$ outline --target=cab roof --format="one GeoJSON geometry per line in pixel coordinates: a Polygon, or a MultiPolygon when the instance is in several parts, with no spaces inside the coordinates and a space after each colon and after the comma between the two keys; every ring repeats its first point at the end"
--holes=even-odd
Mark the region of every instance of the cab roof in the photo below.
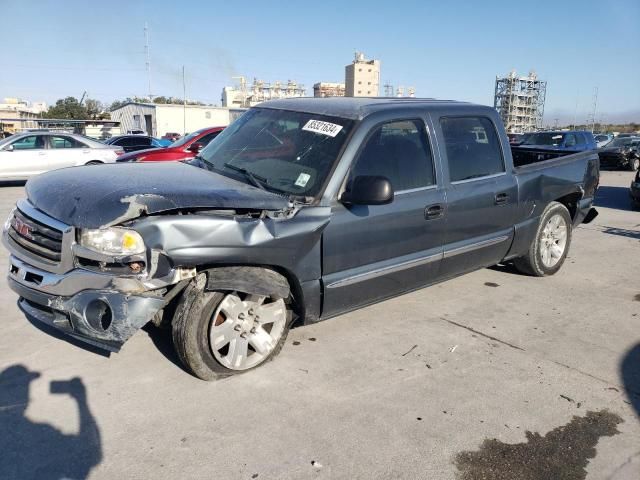
{"type": "Polygon", "coordinates": [[[442,100],[429,98],[395,97],[325,97],[321,98],[309,97],[294,98],[273,100],[259,104],[256,108],[266,108],[297,111],[322,115],[334,116],[358,120],[363,118],[372,113],[397,109],[419,109],[444,107],[459,109],[472,109],[484,108],[494,110],[493,108],[469,103],[450,100],[442,100]]]}

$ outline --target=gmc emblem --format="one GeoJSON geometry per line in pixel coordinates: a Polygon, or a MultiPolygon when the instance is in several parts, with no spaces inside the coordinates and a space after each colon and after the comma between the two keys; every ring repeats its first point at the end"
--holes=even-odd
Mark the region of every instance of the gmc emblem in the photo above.
{"type": "Polygon", "coordinates": [[[13,226],[16,231],[21,235],[27,238],[32,239],[33,239],[31,232],[32,231],[31,227],[17,217],[14,217],[13,222],[13,226]]]}

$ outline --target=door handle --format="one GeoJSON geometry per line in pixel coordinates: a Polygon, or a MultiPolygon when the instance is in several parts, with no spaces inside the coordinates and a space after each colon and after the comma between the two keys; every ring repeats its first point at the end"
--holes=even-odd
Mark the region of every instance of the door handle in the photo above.
{"type": "Polygon", "coordinates": [[[509,196],[508,194],[503,192],[504,193],[499,193],[495,195],[494,200],[495,204],[498,205],[506,204],[508,200],[509,196]]]}
{"type": "Polygon", "coordinates": [[[45,155],[45,152],[41,151],[42,152],[38,152],[38,155],[42,156],[45,155]]]}
{"type": "Polygon", "coordinates": [[[424,213],[426,221],[427,220],[429,220],[439,218],[443,216],[444,211],[443,206],[439,204],[437,204],[426,207],[424,213]]]}

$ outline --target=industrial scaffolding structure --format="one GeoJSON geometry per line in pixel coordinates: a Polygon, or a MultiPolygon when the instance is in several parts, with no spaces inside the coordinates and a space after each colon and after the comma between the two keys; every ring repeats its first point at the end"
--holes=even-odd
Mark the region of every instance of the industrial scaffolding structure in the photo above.
{"type": "Polygon", "coordinates": [[[246,81],[245,77],[241,76],[232,78],[239,80],[239,84],[233,87],[225,87],[223,90],[223,106],[229,106],[250,107],[267,100],[298,97],[304,97],[306,90],[303,84],[299,84],[295,81],[289,80],[285,83],[278,81],[271,83],[255,78],[251,84],[246,81]]]}
{"type": "Polygon", "coordinates": [[[534,131],[541,128],[544,111],[544,107],[546,92],[546,81],[539,80],[535,72],[531,71],[527,77],[518,77],[515,70],[505,77],[496,77],[494,102],[494,106],[500,114],[506,129],[510,133],[518,133],[534,131]]]}

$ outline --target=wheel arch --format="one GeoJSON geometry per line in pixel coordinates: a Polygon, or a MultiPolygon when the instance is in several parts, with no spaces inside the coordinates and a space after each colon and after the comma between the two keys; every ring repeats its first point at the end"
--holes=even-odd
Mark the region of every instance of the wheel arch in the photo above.
{"type": "Polygon", "coordinates": [[[293,272],[280,266],[255,264],[253,265],[208,265],[199,267],[198,271],[207,275],[206,290],[238,290],[248,293],[274,295],[285,299],[290,305],[295,315],[299,318],[304,319],[306,310],[303,289],[299,280],[293,272]]]}
{"type": "Polygon", "coordinates": [[[549,204],[555,201],[565,206],[569,212],[571,219],[574,220],[578,210],[578,204],[583,196],[583,192],[577,191],[552,200],[549,204]]]}

